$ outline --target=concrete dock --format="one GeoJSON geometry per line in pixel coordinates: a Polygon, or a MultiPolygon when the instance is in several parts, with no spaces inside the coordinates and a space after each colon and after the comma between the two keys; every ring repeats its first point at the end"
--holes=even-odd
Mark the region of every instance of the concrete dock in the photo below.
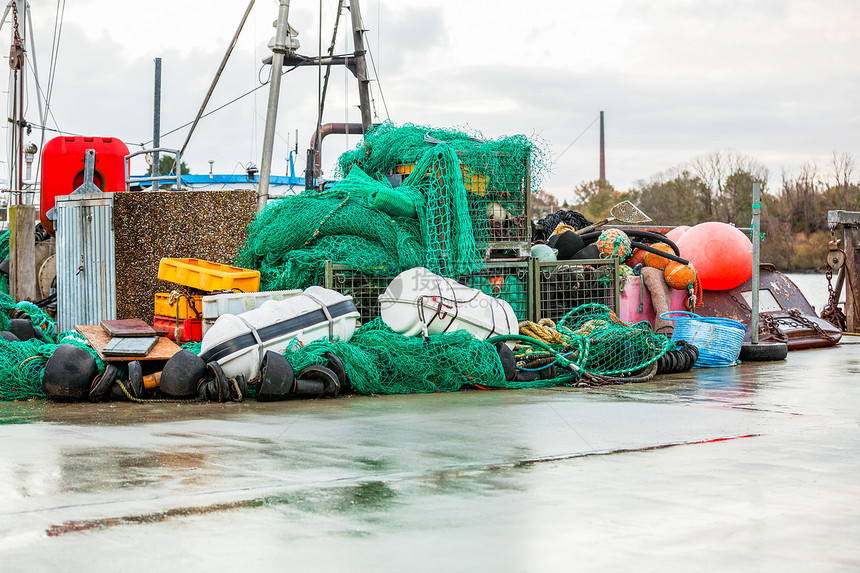
{"type": "Polygon", "coordinates": [[[520,391],[470,391],[448,394],[344,398],[284,403],[188,404],[60,404],[45,402],[0,404],[0,561],[1,571],[396,571],[401,572],[574,571],[860,571],[860,337],[847,337],[835,348],[791,352],[785,362],[758,363],[658,377],[650,383],[597,388],[520,391]]]}

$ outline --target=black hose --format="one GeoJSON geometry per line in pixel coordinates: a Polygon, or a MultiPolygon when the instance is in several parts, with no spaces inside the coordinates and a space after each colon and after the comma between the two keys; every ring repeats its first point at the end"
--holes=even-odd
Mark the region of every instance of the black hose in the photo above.
{"type": "Polygon", "coordinates": [[[631,241],[631,245],[632,247],[641,249],[651,253],[656,254],[672,261],[677,262],[683,265],[688,265],[689,261],[678,256],[673,255],[660,250],[648,245],[634,241],[631,241]]]}
{"type": "MultiPolygon", "coordinates": [[[[624,233],[632,238],[651,239],[657,242],[662,242],[670,246],[677,256],[680,256],[680,252],[676,244],[670,240],[663,234],[649,231],[633,230],[625,230],[624,233]]],[[[599,237],[602,231],[594,231],[580,235],[586,245],[594,243],[599,237]]]]}

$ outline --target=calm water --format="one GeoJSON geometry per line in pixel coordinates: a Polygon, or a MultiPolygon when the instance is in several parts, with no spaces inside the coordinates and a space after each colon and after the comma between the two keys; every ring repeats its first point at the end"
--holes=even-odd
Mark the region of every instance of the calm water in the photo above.
{"type": "MultiPolygon", "coordinates": [[[[824,274],[810,273],[786,273],[787,277],[798,286],[807,299],[813,305],[818,315],[827,304],[829,296],[826,277],[824,274]]],[[[835,275],[832,280],[835,287],[836,278],[835,275]]]]}

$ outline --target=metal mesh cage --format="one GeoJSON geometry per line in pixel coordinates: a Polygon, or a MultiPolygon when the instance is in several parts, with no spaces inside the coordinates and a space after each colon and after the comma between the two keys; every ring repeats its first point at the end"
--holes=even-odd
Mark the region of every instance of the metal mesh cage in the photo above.
{"type": "MultiPolygon", "coordinates": [[[[463,180],[468,193],[470,215],[474,225],[476,237],[488,237],[489,242],[486,246],[480,245],[488,251],[498,249],[520,249],[522,255],[526,255],[530,246],[530,227],[531,213],[529,168],[528,159],[509,156],[502,158],[497,157],[491,162],[486,160],[477,162],[485,165],[486,175],[479,175],[463,166],[463,180]],[[506,166],[497,172],[493,169],[492,164],[506,166]]],[[[470,158],[470,164],[474,165],[475,158],[470,158]]]]}
{"type": "MultiPolygon", "coordinates": [[[[518,157],[511,154],[494,153],[492,158],[474,153],[457,152],[461,162],[461,171],[463,183],[466,189],[470,216],[474,226],[475,237],[481,242],[477,246],[487,254],[491,251],[515,250],[518,256],[527,256],[530,249],[531,213],[529,165],[528,156],[518,157]]],[[[401,178],[394,180],[397,185],[414,170],[415,164],[402,164],[395,167],[394,174],[401,178]]]]}
{"type": "Polygon", "coordinates": [[[619,281],[619,264],[616,258],[606,260],[587,260],[555,262],[535,262],[534,321],[546,318],[557,321],[574,308],[587,303],[598,303],[608,306],[618,313],[620,296],[619,281]]]}
{"type": "MultiPolygon", "coordinates": [[[[492,261],[480,272],[462,276],[457,278],[458,282],[510,303],[518,319],[522,321],[528,319],[532,302],[530,263],[523,261],[492,261]]],[[[324,281],[324,287],[352,296],[362,324],[380,315],[378,297],[388,286],[395,276],[371,276],[343,265],[333,264],[327,260],[324,281]]]]}

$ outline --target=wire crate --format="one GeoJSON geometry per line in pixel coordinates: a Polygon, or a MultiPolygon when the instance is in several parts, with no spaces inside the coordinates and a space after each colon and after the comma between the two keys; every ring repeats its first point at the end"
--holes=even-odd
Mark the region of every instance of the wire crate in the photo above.
{"type": "Polygon", "coordinates": [[[608,306],[618,313],[620,297],[619,278],[619,263],[617,259],[585,260],[553,262],[544,262],[534,261],[534,293],[533,320],[537,321],[546,318],[557,321],[574,308],[587,303],[598,303],[608,306]]]}
{"type": "MultiPolygon", "coordinates": [[[[528,155],[520,158],[509,155],[501,156],[496,154],[492,164],[506,166],[497,174],[488,159],[484,159],[481,173],[471,170],[465,163],[461,167],[462,179],[467,192],[469,210],[476,237],[489,237],[486,242],[481,242],[478,246],[489,259],[494,252],[503,252],[524,258],[529,255],[531,243],[531,193],[528,155]]],[[[402,164],[395,166],[393,175],[397,185],[413,171],[415,164],[402,164]]],[[[458,156],[462,159],[468,155],[464,152],[458,152],[458,156]]]]}
{"type": "MultiPolygon", "coordinates": [[[[502,299],[510,303],[519,321],[528,319],[533,305],[531,271],[532,263],[527,261],[490,261],[482,271],[458,277],[458,282],[481,291],[494,297],[502,299]]],[[[380,315],[378,297],[396,276],[373,276],[351,269],[347,266],[326,261],[323,286],[351,296],[359,313],[361,322],[365,323],[380,315]]]]}
{"type": "Polygon", "coordinates": [[[529,320],[532,301],[531,275],[532,261],[487,261],[485,269],[475,273],[459,277],[458,282],[470,287],[475,288],[491,296],[504,300],[510,304],[519,321],[529,320]]]}

